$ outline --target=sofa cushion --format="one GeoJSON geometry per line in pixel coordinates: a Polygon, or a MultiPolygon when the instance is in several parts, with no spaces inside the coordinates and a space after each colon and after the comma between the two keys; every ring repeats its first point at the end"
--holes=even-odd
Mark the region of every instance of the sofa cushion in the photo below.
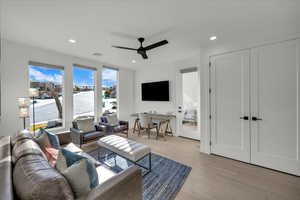
{"type": "Polygon", "coordinates": [[[78,129],[84,131],[82,132],[86,132],[95,131],[94,118],[89,117],[89,118],[78,119],[76,120],[78,129]]]}
{"type": "Polygon", "coordinates": [[[99,131],[95,131],[93,132],[89,132],[91,133],[84,134],[84,140],[87,141],[94,140],[102,136],[103,136],[107,135],[103,132],[99,131]]]}
{"type": "Polygon", "coordinates": [[[43,156],[46,160],[46,156],[45,155],[37,143],[30,139],[23,139],[25,140],[20,140],[13,146],[12,155],[12,159],[13,163],[17,162],[21,157],[29,155],[38,155],[43,156]]]}
{"type": "Polygon", "coordinates": [[[88,154],[84,152],[79,152],[78,154],[86,158],[91,161],[94,165],[95,167],[99,167],[97,166],[103,165],[101,163],[94,158],[88,154]]]}
{"type": "Polygon", "coordinates": [[[11,143],[13,147],[16,143],[17,142],[24,139],[32,139],[33,137],[33,135],[27,130],[23,130],[19,132],[19,134],[12,138],[11,143]]]}
{"type": "Polygon", "coordinates": [[[70,143],[66,145],[61,146],[63,147],[63,148],[75,153],[78,153],[84,151],[78,147],[73,143],[70,143]]]}
{"type": "Polygon", "coordinates": [[[72,190],[67,181],[60,173],[50,166],[48,162],[44,158],[39,155],[28,155],[20,158],[16,164],[13,171],[13,180],[16,194],[20,199],[25,200],[62,200],[72,200],[74,199],[72,190]]]}

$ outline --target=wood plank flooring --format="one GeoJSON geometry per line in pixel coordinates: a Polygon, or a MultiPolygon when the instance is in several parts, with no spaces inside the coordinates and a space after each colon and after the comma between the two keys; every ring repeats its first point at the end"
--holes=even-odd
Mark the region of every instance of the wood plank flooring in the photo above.
{"type": "MultiPolygon", "coordinates": [[[[177,195],[176,200],[300,200],[300,177],[290,175],[233,160],[217,156],[200,153],[200,143],[195,141],[178,137],[167,137],[167,142],[161,139],[157,140],[153,138],[149,139],[145,136],[139,137],[130,133],[130,138],[136,141],[150,146],[153,152],[177,161],[183,163],[192,167],[192,170],[181,190],[177,195]]],[[[95,143],[84,147],[85,150],[97,147],[95,143]]]]}

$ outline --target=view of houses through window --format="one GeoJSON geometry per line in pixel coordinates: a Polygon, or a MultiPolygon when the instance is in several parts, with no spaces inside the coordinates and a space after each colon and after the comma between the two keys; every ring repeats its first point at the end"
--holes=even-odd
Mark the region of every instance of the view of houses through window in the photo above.
{"type": "Polygon", "coordinates": [[[94,115],[94,102],[95,80],[95,70],[87,68],[80,67],[74,66],[73,69],[73,109],[74,119],[78,116],[89,115],[94,115]]]}
{"type": "Polygon", "coordinates": [[[102,70],[102,97],[103,101],[102,110],[103,114],[113,113],[117,112],[117,106],[118,108],[117,101],[117,81],[118,71],[114,69],[104,67],[102,70]]]}
{"type": "MultiPolygon", "coordinates": [[[[61,127],[63,124],[63,81],[64,69],[57,67],[41,66],[29,65],[30,88],[35,88],[39,91],[39,95],[33,100],[31,100],[30,113],[30,117],[31,129],[33,129],[33,102],[35,109],[35,129],[44,128],[50,128],[61,127]]],[[[94,115],[95,107],[95,74],[96,70],[89,68],[74,66],[73,69],[73,113],[74,117],[85,115],[94,115]]],[[[102,111],[104,114],[117,112],[118,105],[117,104],[117,88],[118,70],[109,68],[102,68],[102,111]]]]}
{"type": "Polygon", "coordinates": [[[64,71],[60,68],[47,67],[43,66],[37,66],[29,65],[30,88],[35,88],[39,91],[39,95],[35,99],[31,101],[30,110],[30,118],[31,128],[32,130],[33,118],[33,111],[32,107],[34,102],[35,110],[35,122],[36,124],[35,129],[43,128],[51,128],[58,127],[62,126],[63,120],[63,96],[62,98],[63,92],[63,75],[64,71]]]}

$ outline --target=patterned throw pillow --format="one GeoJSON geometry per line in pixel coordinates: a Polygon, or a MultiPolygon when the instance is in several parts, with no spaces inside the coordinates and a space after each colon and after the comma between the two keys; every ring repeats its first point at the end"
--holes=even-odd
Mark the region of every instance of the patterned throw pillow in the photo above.
{"type": "Polygon", "coordinates": [[[65,176],[71,186],[72,189],[76,197],[76,198],[80,198],[85,195],[99,184],[97,171],[96,170],[95,165],[91,161],[84,157],[75,153],[69,151],[63,148],[61,148],[58,155],[56,163],[56,169],[65,176]],[[80,174],[80,177],[77,175],[80,174]]]}
{"type": "Polygon", "coordinates": [[[55,167],[56,161],[58,156],[59,150],[58,150],[54,148],[50,148],[46,147],[44,151],[44,152],[51,167],[55,167]]]}

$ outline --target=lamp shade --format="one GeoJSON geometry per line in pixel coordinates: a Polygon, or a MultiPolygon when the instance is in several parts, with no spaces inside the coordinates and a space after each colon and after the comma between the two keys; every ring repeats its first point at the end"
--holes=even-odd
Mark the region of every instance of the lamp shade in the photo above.
{"type": "Polygon", "coordinates": [[[19,117],[24,118],[29,117],[29,111],[28,107],[21,107],[19,111],[19,117]]]}
{"type": "Polygon", "coordinates": [[[39,92],[38,89],[34,88],[30,88],[29,91],[29,96],[32,97],[38,97],[39,96],[39,92]]]}
{"type": "Polygon", "coordinates": [[[30,106],[30,103],[29,98],[23,97],[19,98],[18,99],[18,106],[21,107],[26,107],[30,106]]]}

